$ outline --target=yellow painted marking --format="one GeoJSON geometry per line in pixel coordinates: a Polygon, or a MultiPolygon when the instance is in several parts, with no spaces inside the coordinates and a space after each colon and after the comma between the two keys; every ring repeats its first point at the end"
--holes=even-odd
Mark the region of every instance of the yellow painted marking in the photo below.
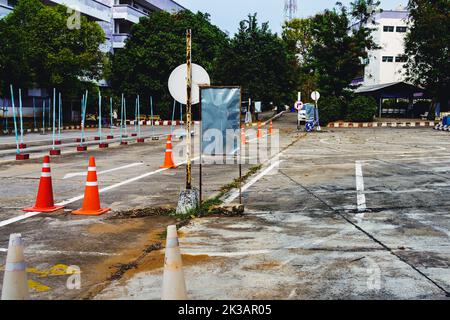
{"type": "Polygon", "coordinates": [[[29,289],[31,289],[37,292],[45,292],[51,290],[51,288],[34,280],[30,279],[28,281],[28,285],[29,289]]]}

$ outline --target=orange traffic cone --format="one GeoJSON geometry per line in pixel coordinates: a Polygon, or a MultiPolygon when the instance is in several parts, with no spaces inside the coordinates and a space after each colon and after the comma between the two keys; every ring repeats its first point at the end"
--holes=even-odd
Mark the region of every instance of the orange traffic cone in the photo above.
{"type": "Polygon", "coordinates": [[[257,136],[258,140],[260,138],[262,138],[261,123],[262,122],[258,122],[257,136]]]}
{"type": "Polygon", "coordinates": [[[269,135],[272,135],[273,131],[273,125],[272,120],[270,120],[269,133],[269,135]]]}
{"type": "Polygon", "coordinates": [[[242,145],[245,145],[246,143],[246,136],[245,127],[243,124],[241,127],[241,141],[242,145]]]}
{"type": "Polygon", "coordinates": [[[110,208],[100,208],[100,202],[98,186],[96,169],[95,158],[91,157],[89,161],[89,165],[87,177],[87,182],[86,182],[84,199],[82,208],[78,210],[73,211],[72,214],[79,215],[93,215],[95,216],[103,214],[111,210],[110,208]]]}
{"type": "Polygon", "coordinates": [[[164,165],[159,168],[163,168],[168,169],[175,168],[176,168],[176,164],[175,166],[173,159],[172,146],[172,136],[173,135],[169,134],[167,139],[165,155],[164,165]]]}
{"type": "Polygon", "coordinates": [[[42,170],[38,190],[36,201],[34,207],[24,208],[23,211],[28,212],[44,212],[46,213],[55,211],[64,208],[63,206],[55,206],[54,203],[52,184],[50,164],[50,156],[44,156],[42,170]]]}

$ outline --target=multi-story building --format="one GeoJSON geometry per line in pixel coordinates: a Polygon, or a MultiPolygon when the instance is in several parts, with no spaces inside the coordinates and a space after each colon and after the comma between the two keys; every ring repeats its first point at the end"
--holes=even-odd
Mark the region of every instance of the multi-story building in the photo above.
{"type": "MultiPolygon", "coordinates": [[[[62,4],[77,11],[91,19],[97,21],[105,32],[107,40],[102,48],[103,51],[111,51],[115,49],[123,48],[130,31],[132,25],[138,22],[140,18],[148,15],[153,12],[162,10],[170,12],[176,12],[186,9],[172,0],[43,0],[44,3],[49,5],[62,4]]],[[[0,19],[12,11],[18,0],[0,0],[0,19]]]]}
{"type": "Polygon", "coordinates": [[[368,60],[364,71],[363,86],[375,85],[398,82],[404,80],[404,65],[407,61],[405,54],[405,48],[404,44],[406,34],[408,30],[408,11],[400,5],[397,9],[383,11],[375,14],[374,19],[374,30],[373,34],[374,40],[381,48],[377,50],[370,51],[368,54],[368,60]]]}

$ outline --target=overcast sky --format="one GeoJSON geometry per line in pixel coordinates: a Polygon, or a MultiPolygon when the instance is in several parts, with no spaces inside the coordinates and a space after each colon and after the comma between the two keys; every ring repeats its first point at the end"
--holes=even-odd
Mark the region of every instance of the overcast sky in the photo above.
{"type": "MultiPolygon", "coordinates": [[[[284,0],[174,0],[194,12],[200,11],[211,13],[211,18],[213,23],[219,26],[222,30],[227,31],[233,34],[237,31],[239,25],[239,21],[243,20],[250,13],[258,13],[259,21],[264,22],[269,21],[271,30],[280,33],[282,24],[284,17],[284,0]]],[[[336,1],[332,0],[298,0],[298,17],[306,17],[312,15],[326,8],[331,8],[336,1]]],[[[395,9],[399,4],[406,5],[409,0],[381,0],[381,7],[386,10],[395,9]]],[[[352,0],[341,0],[342,3],[347,4],[352,0]]]]}

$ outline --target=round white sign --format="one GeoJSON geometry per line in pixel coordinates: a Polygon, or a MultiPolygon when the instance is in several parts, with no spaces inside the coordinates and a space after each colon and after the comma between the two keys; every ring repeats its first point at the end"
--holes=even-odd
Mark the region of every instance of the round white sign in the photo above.
{"type": "Polygon", "coordinates": [[[315,91],[311,93],[311,99],[317,102],[320,98],[320,93],[317,91],[315,91]]]}
{"type": "MultiPolygon", "coordinates": [[[[187,104],[187,65],[183,64],[174,69],[169,78],[168,84],[170,93],[173,98],[180,103],[187,104]]],[[[196,104],[200,102],[200,92],[199,85],[210,85],[210,78],[208,74],[205,69],[200,66],[196,64],[191,64],[192,77],[191,100],[191,104],[196,104]]]]}

